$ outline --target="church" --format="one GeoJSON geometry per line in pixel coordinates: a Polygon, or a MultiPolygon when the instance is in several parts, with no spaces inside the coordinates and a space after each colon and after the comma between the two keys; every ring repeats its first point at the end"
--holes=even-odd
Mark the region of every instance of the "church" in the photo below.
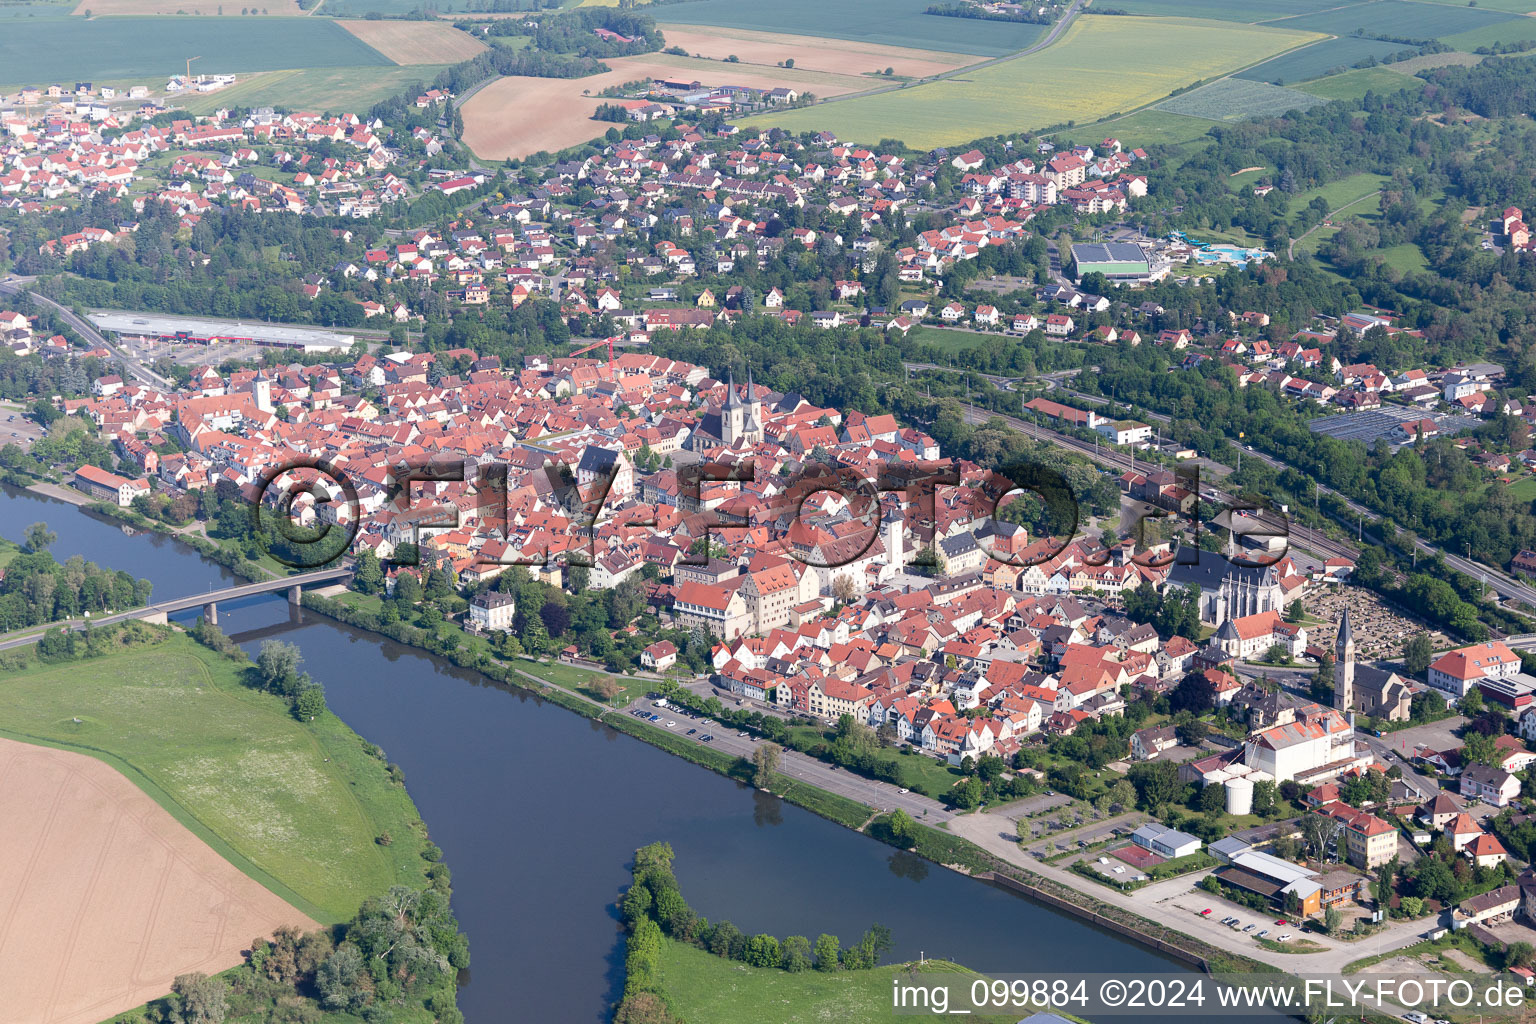
{"type": "Polygon", "coordinates": [[[1407,682],[1395,673],[1368,665],[1356,666],[1355,648],[1349,611],[1346,607],[1343,613],[1335,645],[1334,708],[1345,715],[1353,713],[1391,721],[1406,721],[1410,715],[1412,694],[1407,682]]]}
{"type": "Polygon", "coordinates": [[[1181,547],[1165,583],[1165,590],[1170,587],[1196,586],[1200,589],[1199,616],[1202,622],[1218,626],[1230,619],[1281,611],[1285,595],[1281,582],[1281,563],[1254,568],[1238,564],[1222,553],[1199,550],[1187,545],[1181,547]]]}
{"type": "Polygon", "coordinates": [[[725,401],[719,408],[711,407],[702,417],[688,439],[687,446],[694,451],[720,446],[731,448],[747,447],[762,442],[764,435],[761,397],[753,385],[750,367],[746,387],[747,399],[743,401],[735,386],[733,371],[729,374],[725,401]]]}

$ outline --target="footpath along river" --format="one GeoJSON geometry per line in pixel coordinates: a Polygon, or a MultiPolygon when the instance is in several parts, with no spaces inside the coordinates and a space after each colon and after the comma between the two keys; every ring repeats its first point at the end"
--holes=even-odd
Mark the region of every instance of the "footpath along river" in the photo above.
{"type": "MultiPolygon", "coordinates": [[[[324,684],[330,708],[403,768],[409,790],[453,872],[456,913],[471,942],[473,965],[459,1002],[470,1024],[528,1021],[599,1024],[622,987],[623,944],[614,904],[628,880],[628,861],[637,846],[667,840],[677,852],[675,870],[690,904],[710,920],[730,919],[747,933],[836,934],[852,942],[874,921],[892,929],[896,960],[926,953],[992,972],[1187,970],[1112,933],[913,857],[548,703],[384,638],[306,611],[293,616],[281,595],[219,605],[220,625],[254,655],[263,637],[278,636],[302,648],[305,669],[324,684]]],[[[59,537],[52,550],[61,561],[73,554],[150,579],[159,600],[187,596],[234,583],[232,574],[173,540],[132,531],[61,502],[6,486],[0,494],[0,536],[20,541],[28,524],[42,519],[59,537]]]]}

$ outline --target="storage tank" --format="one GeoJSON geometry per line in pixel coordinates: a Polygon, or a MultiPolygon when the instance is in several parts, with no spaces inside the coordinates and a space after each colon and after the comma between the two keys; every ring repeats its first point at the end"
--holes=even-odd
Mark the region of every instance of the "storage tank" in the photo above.
{"type": "Polygon", "coordinates": [[[1241,777],[1228,780],[1225,784],[1226,794],[1226,812],[1235,815],[1245,815],[1251,813],[1252,809],[1254,786],[1252,781],[1247,778],[1241,777]]]}
{"type": "Polygon", "coordinates": [[[1231,774],[1225,769],[1217,769],[1212,771],[1205,773],[1204,777],[1206,785],[1217,785],[1224,784],[1232,778],[1231,774]]]}

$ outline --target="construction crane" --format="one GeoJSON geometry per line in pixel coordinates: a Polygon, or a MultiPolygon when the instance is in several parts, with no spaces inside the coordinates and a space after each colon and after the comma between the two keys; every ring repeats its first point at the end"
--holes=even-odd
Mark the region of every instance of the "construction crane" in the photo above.
{"type": "Polygon", "coordinates": [[[201,55],[192,57],[186,59],[186,67],[185,88],[192,89],[192,81],[190,71],[190,64],[197,59],[202,59],[201,55]]]}
{"type": "Polygon", "coordinates": [[[616,365],[614,361],[613,345],[614,337],[610,337],[605,340],[596,342],[570,353],[570,357],[574,358],[596,349],[606,346],[608,355],[607,365],[610,380],[616,380],[616,365]]]}

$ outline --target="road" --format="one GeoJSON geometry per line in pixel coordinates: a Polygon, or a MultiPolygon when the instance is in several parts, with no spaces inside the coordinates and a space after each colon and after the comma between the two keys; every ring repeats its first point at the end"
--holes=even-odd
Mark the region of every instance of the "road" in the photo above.
{"type": "Polygon", "coordinates": [[[1338,213],[1382,194],[1379,190],[1347,203],[1331,211],[1316,225],[1304,232],[1302,236],[1291,240],[1288,245],[1288,259],[1295,261],[1294,248],[1296,243],[1303,240],[1333,218],[1338,213]]]}
{"type": "Polygon", "coordinates": [[[54,310],[69,327],[90,343],[106,348],[118,358],[126,373],[135,379],[159,388],[174,388],[173,382],[155,372],[127,354],[104,336],[91,324],[54,300],[29,289],[35,278],[9,276],[0,283],[0,293],[13,294],[29,294],[33,300],[54,310]]]}
{"type": "MultiPolygon", "coordinates": [[[[954,817],[954,813],[937,802],[921,794],[900,792],[899,787],[850,772],[790,750],[783,750],[780,759],[780,773],[827,791],[859,802],[878,810],[904,809],[915,819],[936,827],[954,817]]],[[[704,735],[713,736],[709,746],[749,760],[762,741],[705,718],[691,719],[676,708],[661,707],[648,698],[641,698],[625,709],[625,714],[637,709],[661,716],[660,727],[675,721],[672,731],[684,739],[699,743],[704,735]],[[698,730],[692,735],[688,735],[689,728],[698,730]]]]}
{"type": "Polygon", "coordinates": [[[1389,923],[1382,932],[1354,942],[1340,943],[1309,933],[1306,937],[1330,948],[1314,953],[1283,953],[1266,949],[1242,933],[1221,925],[1219,920],[1231,913],[1273,931],[1283,930],[1272,924],[1275,918],[1227,903],[1194,887],[1203,872],[1157,882],[1128,894],[1086,881],[1063,865],[1046,864],[1028,856],[1016,840],[1011,821],[984,813],[955,815],[948,830],[971,841],[1003,859],[1074,890],[1088,892],[1093,897],[1195,937],[1210,944],[1274,966],[1288,973],[1337,973],[1351,961],[1411,945],[1421,940],[1425,931],[1434,926],[1431,920],[1389,923]],[[1210,917],[1200,917],[1200,909],[1214,908],[1210,917]]]}

